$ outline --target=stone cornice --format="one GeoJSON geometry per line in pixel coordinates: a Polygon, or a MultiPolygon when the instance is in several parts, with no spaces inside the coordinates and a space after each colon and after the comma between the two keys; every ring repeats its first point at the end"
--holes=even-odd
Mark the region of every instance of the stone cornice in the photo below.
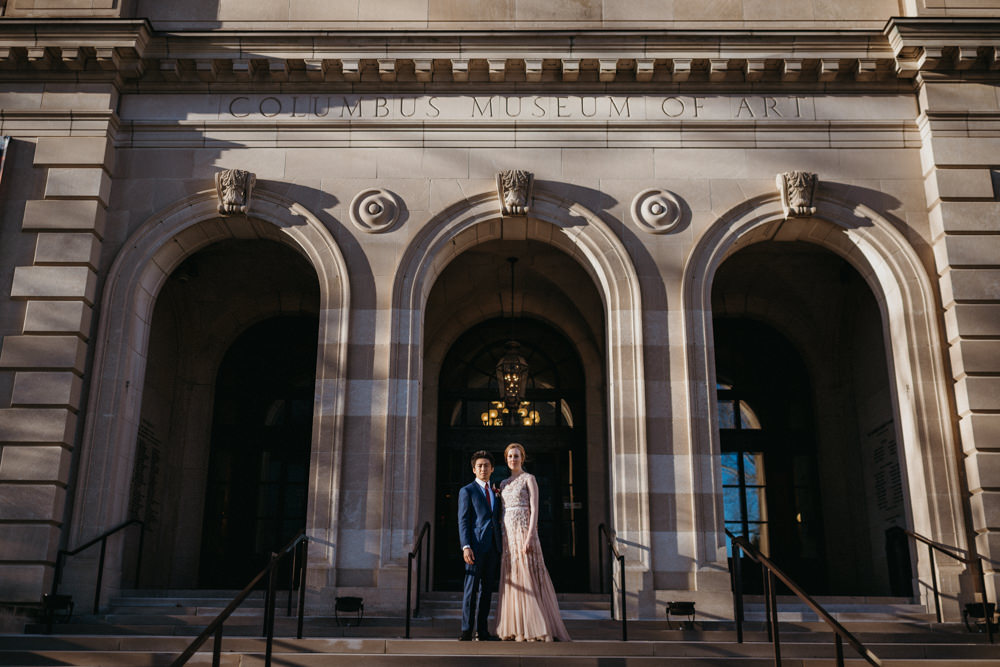
{"type": "Polygon", "coordinates": [[[939,72],[962,72],[969,71],[994,72],[1000,69],[1000,20],[955,18],[951,19],[932,19],[894,18],[887,25],[884,32],[892,49],[901,77],[915,77],[918,73],[939,72]]]}
{"type": "Polygon", "coordinates": [[[4,19],[0,21],[0,79],[65,78],[68,74],[79,80],[114,77],[127,85],[151,88],[206,84],[336,84],[593,83],[753,84],[759,82],[812,84],[897,81],[927,70],[1000,69],[1000,22],[892,19],[883,31],[583,31],[511,31],[505,32],[403,31],[398,32],[270,31],[154,32],[146,20],[54,20],[4,19]]]}

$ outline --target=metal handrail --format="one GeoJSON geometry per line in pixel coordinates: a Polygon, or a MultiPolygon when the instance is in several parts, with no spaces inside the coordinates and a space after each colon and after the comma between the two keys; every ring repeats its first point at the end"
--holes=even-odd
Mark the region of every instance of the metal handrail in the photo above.
{"type": "Polygon", "coordinates": [[[420,592],[420,579],[421,561],[423,557],[422,549],[425,535],[427,536],[428,556],[426,563],[425,590],[429,590],[430,570],[430,559],[429,555],[430,545],[430,534],[431,526],[429,520],[423,524],[418,536],[415,541],[415,549],[408,554],[405,633],[405,638],[410,639],[411,605],[412,581],[413,561],[417,559],[416,601],[412,609],[412,616],[419,616],[420,592]]]}
{"type": "Polygon", "coordinates": [[[993,643],[993,625],[988,609],[987,591],[985,576],[984,558],[976,553],[975,557],[962,555],[960,548],[938,542],[903,527],[893,528],[900,531],[916,540],[927,545],[931,569],[931,582],[935,603],[936,619],[938,623],[942,623],[942,616],[940,600],[940,593],[937,582],[937,570],[934,552],[937,551],[968,566],[976,568],[981,589],[981,602],[988,643],[993,643]]]}
{"type": "MultiPolygon", "coordinates": [[[[250,582],[208,625],[171,664],[171,667],[179,667],[185,664],[210,636],[214,635],[213,658],[213,667],[219,667],[224,623],[229,617],[245,600],[264,576],[268,575],[267,593],[265,600],[265,613],[263,633],[266,639],[265,667],[271,667],[274,632],[276,596],[275,592],[276,580],[275,572],[279,563],[290,554],[294,552],[298,572],[299,596],[297,628],[297,638],[301,640],[303,631],[305,585],[308,559],[306,551],[309,540],[320,541],[307,536],[304,531],[300,531],[292,541],[277,553],[272,553],[270,562],[250,582]]],[[[295,584],[294,579],[289,582],[290,587],[295,584]]]]}
{"type": "Polygon", "coordinates": [[[144,539],[145,526],[143,521],[138,519],[131,519],[110,529],[72,550],[60,549],[57,554],[55,570],[50,594],[54,597],[57,593],[58,587],[61,582],[66,557],[74,556],[97,543],[101,543],[100,554],[99,558],[93,609],[95,615],[99,613],[101,590],[103,578],[107,539],[116,533],[134,524],[139,524],[140,530],[135,575],[135,586],[138,586],[144,539]]]}
{"type": "MultiPolygon", "coordinates": [[[[605,524],[601,523],[598,527],[599,538],[603,533],[610,556],[608,563],[608,572],[609,582],[613,580],[613,567],[611,557],[619,562],[620,586],[620,608],[622,627],[622,641],[627,641],[627,622],[624,556],[619,553],[615,542],[616,536],[614,532],[609,531],[605,524]]],[[[611,618],[614,619],[614,595],[613,586],[609,584],[611,618]]],[[[602,572],[602,579],[601,583],[603,592],[603,570],[604,550],[599,550],[600,568],[602,572]]]]}
{"type": "MultiPolygon", "coordinates": [[[[769,625],[769,633],[774,649],[775,665],[781,664],[775,577],[783,583],[824,621],[832,628],[835,634],[836,659],[838,667],[843,667],[844,662],[842,641],[846,640],[868,663],[876,667],[880,667],[882,663],[878,657],[837,621],[817,602],[796,584],[779,568],[769,559],[761,553],[743,536],[736,536],[727,529],[723,529],[735,545],[752,559],[762,565],[766,570],[764,595],[769,625]]],[[[738,566],[734,566],[734,596],[740,597],[740,612],[742,605],[742,578],[738,566]]],[[[736,618],[738,633],[738,640],[742,643],[742,614],[738,613],[736,618]]],[[[737,561],[741,558],[734,549],[733,560],[737,561]]]]}

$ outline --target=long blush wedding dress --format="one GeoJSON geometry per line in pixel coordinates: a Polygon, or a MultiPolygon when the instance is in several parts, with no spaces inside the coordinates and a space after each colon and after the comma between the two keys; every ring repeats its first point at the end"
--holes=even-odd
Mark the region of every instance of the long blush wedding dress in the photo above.
{"type": "Polygon", "coordinates": [[[523,472],[504,481],[500,487],[504,507],[503,542],[496,634],[502,639],[521,641],[570,641],[569,635],[560,616],[556,595],[545,565],[537,532],[538,500],[537,482],[531,474],[523,472]],[[530,550],[524,554],[525,543],[531,544],[530,550]]]}

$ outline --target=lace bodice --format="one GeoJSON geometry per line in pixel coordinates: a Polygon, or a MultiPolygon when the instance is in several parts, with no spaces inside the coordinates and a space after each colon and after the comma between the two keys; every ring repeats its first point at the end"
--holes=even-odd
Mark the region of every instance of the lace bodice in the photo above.
{"type": "Polygon", "coordinates": [[[503,501],[505,511],[516,509],[530,510],[530,492],[527,483],[527,478],[532,476],[528,473],[522,473],[516,477],[509,478],[501,484],[501,494],[503,501]]]}

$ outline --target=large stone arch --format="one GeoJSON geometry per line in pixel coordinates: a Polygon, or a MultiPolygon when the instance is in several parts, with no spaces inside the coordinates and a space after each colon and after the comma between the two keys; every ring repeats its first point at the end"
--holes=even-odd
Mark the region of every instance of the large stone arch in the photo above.
{"type": "Polygon", "coordinates": [[[650,565],[644,381],[641,318],[641,297],[638,276],[624,244],[594,212],[538,186],[529,218],[501,218],[495,192],[483,193],[454,204],[428,223],[424,233],[411,244],[399,264],[393,288],[392,342],[388,404],[394,411],[387,429],[387,458],[395,463],[386,473],[386,489],[406,488],[406,494],[385,494],[384,523],[392,526],[395,536],[391,545],[383,545],[382,558],[385,563],[401,561],[419,518],[417,505],[404,499],[418,497],[420,464],[421,394],[425,345],[423,338],[424,308],[435,280],[448,263],[470,247],[495,239],[536,240],[555,246],[576,260],[592,278],[604,305],[606,336],[606,375],[612,523],[620,541],[629,545],[627,559],[633,573],[647,572],[650,565]]]}
{"type": "MultiPolygon", "coordinates": [[[[70,540],[74,545],[128,519],[129,494],[152,315],[157,295],[170,274],[187,257],[210,244],[227,239],[266,239],[287,245],[303,255],[316,271],[320,294],[316,383],[311,455],[308,529],[311,535],[333,542],[339,502],[339,475],[342,444],[349,303],[348,272],[341,253],[329,230],[302,205],[258,187],[250,216],[220,217],[216,190],[204,191],[180,201],[144,222],[123,246],[106,277],[95,349],[90,396],[83,438],[70,540]]],[[[332,562],[332,555],[315,546],[311,553],[318,561],[332,562]]],[[[108,567],[107,587],[114,589],[118,584],[115,567],[108,567]]]]}
{"type": "MultiPolygon", "coordinates": [[[[870,287],[879,306],[887,345],[893,403],[898,415],[898,435],[902,442],[911,528],[938,541],[964,548],[967,544],[953,424],[950,418],[947,377],[945,372],[934,285],[912,246],[892,223],[866,205],[843,200],[821,186],[816,198],[817,214],[809,218],[785,218],[777,194],[751,199],[720,217],[699,240],[686,265],[683,291],[688,371],[692,448],[698,453],[695,492],[700,560],[725,562],[725,545],[718,461],[720,449],[716,412],[711,292],[716,270],[727,257],[745,246],[768,240],[802,241],[817,244],[842,257],[858,271],[870,287]]],[[[919,574],[925,581],[930,571],[922,550],[917,550],[919,574]]]]}

